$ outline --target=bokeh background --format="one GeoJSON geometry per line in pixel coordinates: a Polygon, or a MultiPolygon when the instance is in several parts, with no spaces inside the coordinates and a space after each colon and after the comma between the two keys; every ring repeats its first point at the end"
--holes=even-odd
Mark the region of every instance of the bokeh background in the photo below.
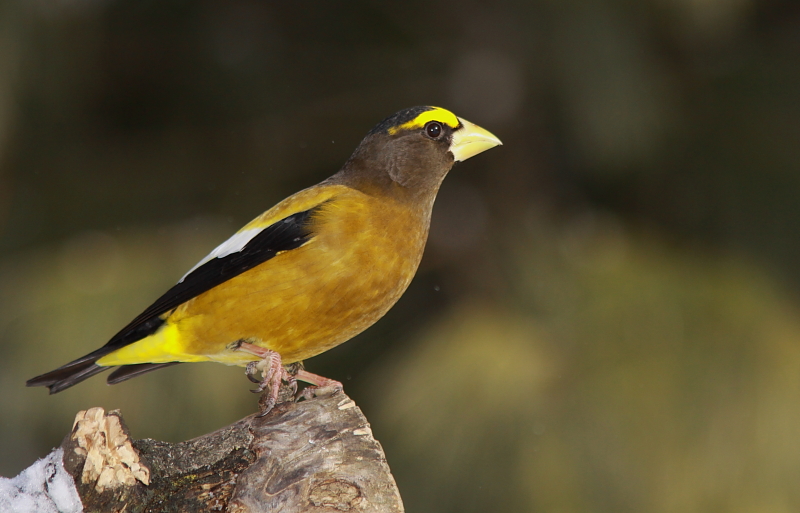
{"type": "Polygon", "coordinates": [[[344,381],[346,390],[362,406],[385,450],[409,512],[528,511],[589,512],[787,512],[800,510],[800,46],[800,4],[793,0],[583,0],[276,2],[253,0],[0,0],[0,475],[14,475],[60,443],[79,408],[121,408],[134,436],[179,441],[212,431],[254,411],[255,403],[241,369],[209,364],[176,366],[110,388],[98,377],[54,397],[23,382],[98,347],[237,228],[285,196],[333,174],[372,125],[398,109],[419,104],[442,105],[496,133],[506,144],[453,168],[437,201],[430,241],[420,272],[404,297],[381,322],[357,338],[306,363],[310,370],[344,381]]]}

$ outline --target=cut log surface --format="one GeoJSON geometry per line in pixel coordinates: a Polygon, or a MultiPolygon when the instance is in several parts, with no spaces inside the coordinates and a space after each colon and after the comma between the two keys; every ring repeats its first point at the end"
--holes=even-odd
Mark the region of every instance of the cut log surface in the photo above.
{"type": "Polygon", "coordinates": [[[374,438],[366,418],[351,399],[341,392],[305,401],[280,403],[265,417],[250,416],[215,432],[189,441],[173,444],[151,440],[131,440],[119,412],[94,408],[78,414],[72,433],[62,443],[65,468],[75,480],[85,511],[120,512],[224,512],[247,513],[276,512],[293,513],[376,512],[401,513],[403,509],[399,493],[380,445],[374,438]]]}

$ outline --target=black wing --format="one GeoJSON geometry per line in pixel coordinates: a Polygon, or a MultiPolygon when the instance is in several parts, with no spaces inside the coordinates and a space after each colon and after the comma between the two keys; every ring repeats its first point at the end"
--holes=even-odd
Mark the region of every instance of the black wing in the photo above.
{"type": "MultiPolygon", "coordinates": [[[[164,322],[162,315],[191,299],[236,276],[269,260],[279,253],[300,247],[313,237],[310,227],[311,216],[321,207],[317,207],[291,215],[265,228],[255,236],[239,251],[220,258],[214,258],[195,269],[169,290],[119,332],[103,347],[55,370],[28,380],[27,386],[49,386],[51,394],[66,389],[106,369],[95,364],[98,359],[122,347],[142,339],[158,330],[164,322]]],[[[110,376],[109,381],[115,383],[167,365],[146,364],[128,372],[119,369],[110,376]]]]}
{"type": "Polygon", "coordinates": [[[274,257],[277,253],[297,248],[306,243],[311,237],[309,226],[310,217],[319,207],[291,215],[265,228],[248,242],[241,250],[221,258],[213,258],[193,271],[159,298],[111,339],[107,345],[116,348],[132,343],[156,331],[163,322],[159,316],[170,311],[183,303],[244,272],[274,257]]]}

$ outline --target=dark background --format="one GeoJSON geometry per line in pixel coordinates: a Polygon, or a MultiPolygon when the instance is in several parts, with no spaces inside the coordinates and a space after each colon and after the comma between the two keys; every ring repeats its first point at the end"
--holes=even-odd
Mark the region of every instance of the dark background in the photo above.
{"type": "Polygon", "coordinates": [[[241,369],[209,364],[181,365],[109,388],[99,377],[51,398],[23,382],[100,346],[219,242],[281,198],[333,174],[372,125],[401,108],[425,103],[445,107],[495,133],[505,144],[453,168],[437,200],[430,242],[418,276],[396,307],[367,333],[306,363],[309,370],[342,380],[348,393],[362,406],[384,448],[409,511],[698,511],[796,511],[800,506],[800,238],[800,3],[787,0],[621,0],[382,2],[0,0],[0,474],[11,477],[60,443],[79,408],[121,408],[134,436],[178,441],[214,430],[255,410],[241,369]]]}

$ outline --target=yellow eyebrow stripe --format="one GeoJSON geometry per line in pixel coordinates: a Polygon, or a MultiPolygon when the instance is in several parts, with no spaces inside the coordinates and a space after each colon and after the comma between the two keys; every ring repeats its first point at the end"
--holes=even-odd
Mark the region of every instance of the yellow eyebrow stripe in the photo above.
{"type": "Polygon", "coordinates": [[[401,130],[406,130],[418,128],[422,128],[427,123],[431,121],[437,121],[446,124],[451,128],[456,129],[460,123],[457,117],[451,112],[445,109],[437,107],[432,108],[420,114],[412,120],[401,125],[389,129],[388,134],[393,135],[401,130]]]}

